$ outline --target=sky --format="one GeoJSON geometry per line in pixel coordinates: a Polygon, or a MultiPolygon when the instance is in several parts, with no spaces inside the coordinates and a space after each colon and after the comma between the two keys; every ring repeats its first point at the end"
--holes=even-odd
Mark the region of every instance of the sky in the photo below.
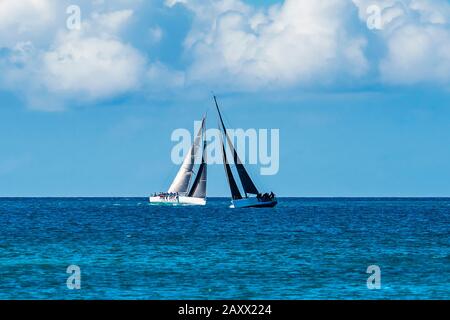
{"type": "MultiPolygon", "coordinates": [[[[320,197],[419,197],[450,196],[450,1],[444,0],[154,0],[61,0],[0,0],[0,197],[55,196],[147,196],[154,192],[167,190],[179,167],[171,162],[172,132],[179,128],[193,129],[193,122],[209,111],[208,127],[217,127],[211,91],[218,96],[229,128],[280,129],[280,171],[274,176],[259,176],[258,166],[249,166],[249,170],[262,190],[273,191],[281,196],[320,197]],[[74,22],[70,5],[78,5],[81,17],[79,29],[74,22]]],[[[209,196],[229,196],[222,165],[209,167],[209,196]]]]}

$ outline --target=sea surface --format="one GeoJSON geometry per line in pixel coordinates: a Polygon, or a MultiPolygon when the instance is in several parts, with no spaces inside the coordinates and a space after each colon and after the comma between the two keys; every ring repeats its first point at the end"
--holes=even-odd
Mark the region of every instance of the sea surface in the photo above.
{"type": "Polygon", "coordinates": [[[13,198],[0,200],[0,299],[450,299],[450,199],[282,199],[276,209],[228,209],[229,199],[209,199],[207,207],[162,207],[149,205],[145,198],[78,198],[56,199],[13,198]],[[81,271],[81,290],[68,290],[67,280],[70,275],[66,271],[69,265],[78,265],[81,271]],[[381,271],[381,290],[369,290],[367,267],[377,265],[381,271]]]}

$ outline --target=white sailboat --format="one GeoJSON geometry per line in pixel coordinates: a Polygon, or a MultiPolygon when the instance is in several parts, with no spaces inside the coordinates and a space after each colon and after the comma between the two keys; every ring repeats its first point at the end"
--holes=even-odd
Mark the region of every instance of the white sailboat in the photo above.
{"type": "Polygon", "coordinates": [[[150,204],[167,205],[191,205],[202,206],[206,205],[207,170],[206,151],[206,134],[205,129],[206,117],[204,117],[202,121],[202,125],[179,171],[167,192],[155,194],[149,198],[150,204]],[[200,144],[202,141],[202,160],[192,186],[190,183],[194,174],[195,159],[200,148],[200,144]]]}
{"type": "Polygon", "coordinates": [[[279,203],[274,193],[270,193],[261,194],[258,190],[241,161],[235,149],[227,132],[216,97],[214,96],[215,103],[220,120],[221,132],[225,135],[227,143],[231,151],[236,169],[245,195],[242,195],[236,182],[230,165],[228,161],[225,144],[221,135],[223,162],[231,193],[232,199],[230,208],[270,208],[274,207],[279,203]]]}

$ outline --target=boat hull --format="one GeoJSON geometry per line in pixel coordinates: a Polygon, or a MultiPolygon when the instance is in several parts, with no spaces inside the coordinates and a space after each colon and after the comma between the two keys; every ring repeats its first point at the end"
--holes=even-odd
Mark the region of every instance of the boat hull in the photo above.
{"type": "Polygon", "coordinates": [[[159,205],[180,206],[205,206],[206,204],[206,199],[202,198],[186,197],[182,196],[176,197],[161,197],[158,196],[154,197],[150,197],[149,200],[151,204],[159,205]]]}
{"type": "Polygon", "coordinates": [[[247,198],[243,199],[230,201],[232,202],[230,208],[271,208],[275,207],[278,203],[277,199],[275,199],[268,201],[261,201],[256,198],[247,198]]]}

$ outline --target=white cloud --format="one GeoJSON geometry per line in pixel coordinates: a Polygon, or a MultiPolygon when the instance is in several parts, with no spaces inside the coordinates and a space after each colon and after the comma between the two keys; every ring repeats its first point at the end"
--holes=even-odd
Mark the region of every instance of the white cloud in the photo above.
{"type": "Polygon", "coordinates": [[[146,64],[145,60],[138,50],[120,40],[117,36],[134,13],[130,10],[122,10],[102,14],[94,13],[91,18],[84,23],[80,31],[67,31],[60,33],[51,49],[42,54],[39,77],[50,93],[61,95],[65,97],[80,97],[84,100],[90,100],[108,98],[135,90],[139,87],[142,74],[146,64]]]}
{"type": "Polygon", "coordinates": [[[309,85],[316,83],[328,83],[343,77],[358,77],[366,73],[368,65],[363,51],[366,43],[365,39],[351,32],[347,25],[348,12],[351,12],[351,4],[338,0],[287,0],[281,5],[272,6],[266,11],[260,11],[238,0],[203,1],[191,0],[166,2],[169,6],[181,2],[195,14],[193,27],[185,42],[185,49],[194,61],[188,70],[188,82],[205,82],[210,84],[226,86],[237,90],[249,90],[262,88],[291,86],[300,84],[309,85]]]}
{"type": "Polygon", "coordinates": [[[165,4],[169,7],[172,7],[179,3],[186,4],[187,0],[165,0],[165,4]]]}
{"type": "Polygon", "coordinates": [[[398,84],[411,85],[421,83],[425,83],[450,84],[450,30],[433,26],[427,26],[407,25],[395,31],[387,40],[388,51],[387,55],[381,62],[380,66],[381,80],[386,83],[391,84],[398,84]]]}
{"type": "Polygon", "coordinates": [[[79,0],[82,11],[82,28],[79,32],[66,30],[66,8],[72,1],[38,0],[24,0],[20,1],[0,0],[0,89],[13,91],[24,97],[33,107],[47,110],[74,103],[88,104],[130,93],[152,96],[167,96],[186,87],[190,89],[215,89],[241,91],[307,87],[336,87],[348,82],[357,85],[360,81],[370,81],[368,75],[377,72],[375,81],[388,85],[414,85],[420,83],[440,84],[447,87],[450,83],[450,2],[443,0],[285,0],[273,6],[253,6],[243,0],[164,0],[167,6],[183,5],[192,15],[192,25],[185,39],[179,62],[185,63],[181,72],[163,63],[164,57],[153,57],[151,50],[161,45],[164,50],[156,50],[161,54],[172,41],[170,30],[163,30],[157,21],[139,23],[143,31],[136,48],[128,41],[139,38],[128,38],[137,18],[135,13],[150,2],[141,0],[79,0]],[[381,8],[383,29],[368,36],[371,31],[366,28],[367,7],[374,4],[381,8]],[[365,54],[366,48],[375,49],[370,62],[365,54]],[[374,42],[367,47],[367,38],[374,42]]]}
{"type": "Polygon", "coordinates": [[[100,13],[94,12],[90,21],[87,22],[83,29],[92,29],[89,31],[101,34],[112,35],[118,34],[121,30],[127,23],[133,15],[133,10],[127,9],[125,10],[121,10],[104,13],[100,13]]]}
{"type": "Polygon", "coordinates": [[[45,30],[53,23],[55,19],[56,7],[55,2],[50,0],[24,0],[18,1],[4,0],[0,0],[0,48],[14,46],[17,42],[24,41],[28,41],[32,39],[37,39],[41,34],[45,30]]]}
{"type": "Polygon", "coordinates": [[[420,20],[422,23],[443,24],[448,24],[450,21],[450,5],[448,1],[436,0],[411,0],[410,7],[411,9],[420,14],[420,20]]]}
{"type": "Polygon", "coordinates": [[[364,21],[368,18],[367,7],[371,5],[378,5],[381,10],[382,25],[383,27],[379,34],[380,39],[386,47],[386,52],[379,62],[380,82],[389,85],[413,85],[423,83],[432,83],[446,86],[450,85],[450,3],[444,0],[353,0],[359,9],[360,17],[364,21]]]}
{"type": "Polygon", "coordinates": [[[61,30],[49,48],[36,49],[31,42],[22,42],[7,50],[6,58],[2,58],[1,68],[3,72],[2,83],[4,87],[19,92],[23,92],[31,108],[46,110],[58,110],[67,101],[88,102],[110,98],[123,94],[135,91],[139,88],[147,67],[146,60],[138,50],[123,42],[119,37],[121,29],[126,25],[133,12],[128,9],[100,14],[94,12],[89,19],[84,19],[81,30],[77,31],[61,30]]]}
{"type": "MultiPolygon", "coordinates": [[[[123,39],[123,31],[133,17],[133,10],[129,8],[135,6],[141,1],[126,1],[116,0],[108,2],[108,7],[124,8],[111,11],[104,11],[99,8],[104,4],[101,0],[94,3],[95,10],[89,13],[87,3],[82,8],[82,29],[70,31],[65,28],[65,23],[61,23],[57,29],[53,24],[42,25],[41,33],[45,33],[48,38],[48,45],[36,41],[33,33],[24,33],[24,40],[6,43],[0,33],[0,43],[5,43],[0,49],[0,88],[13,91],[24,97],[31,108],[49,111],[59,110],[68,104],[87,104],[150,88],[153,93],[157,89],[178,87],[184,84],[184,75],[158,62],[150,63],[145,55],[123,39]]],[[[30,9],[25,6],[7,6],[1,1],[1,7],[17,17],[25,17],[30,9]]],[[[58,9],[66,17],[63,3],[58,9]]],[[[38,4],[33,9],[34,15],[37,9],[46,7],[38,4]]],[[[27,26],[27,22],[19,19],[17,23],[27,26]]]]}
{"type": "Polygon", "coordinates": [[[112,38],[90,37],[83,37],[75,32],[61,36],[54,50],[47,52],[43,55],[42,80],[50,92],[72,96],[81,96],[87,99],[95,99],[111,97],[135,90],[139,87],[141,74],[145,67],[145,60],[137,50],[132,47],[112,38]]]}

